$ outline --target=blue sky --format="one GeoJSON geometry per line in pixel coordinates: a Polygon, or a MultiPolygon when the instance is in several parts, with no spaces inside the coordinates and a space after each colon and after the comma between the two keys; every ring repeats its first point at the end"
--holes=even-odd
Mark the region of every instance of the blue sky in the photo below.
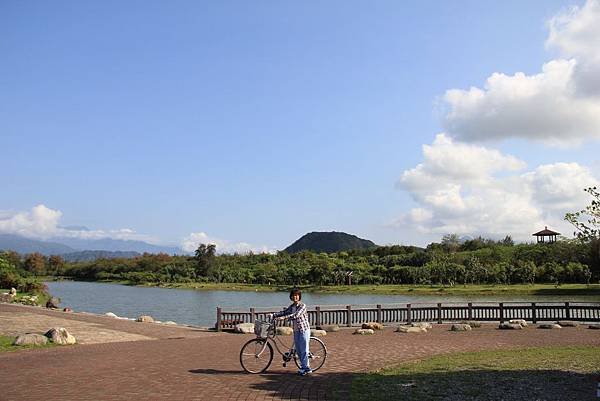
{"type": "Polygon", "coordinates": [[[344,231],[381,243],[425,244],[449,233],[526,239],[545,224],[564,231],[563,213],[587,204],[582,190],[574,193],[574,184],[582,189],[600,178],[600,125],[594,116],[599,109],[598,90],[579,102],[570,102],[571,96],[579,96],[584,84],[578,84],[576,93],[564,94],[571,81],[585,84],[585,88],[599,89],[582,71],[598,71],[597,31],[589,21],[599,17],[597,1],[69,1],[0,2],[0,137],[5,156],[0,159],[0,231],[47,239],[59,236],[111,236],[116,238],[139,238],[162,244],[193,245],[195,242],[215,242],[221,250],[280,250],[308,231],[344,231]],[[467,91],[476,86],[485,92],[486,81],[494,72],[506,77],[474,103],[467,91]],[[451,154],[482,174],[450,174],[451,154]],[[521,71],[526,78],[542,73],[544,64],[553,60],[564,60],[539,79],[519,79],[514,75],[521,71]],[[534,100],[564,98],[561,104],[534,100]],[[61,227],[86,226],[89,232],[61,227]],[[570,112],[560,105],[575,104],[570,112]],[[446,91],[459,90],[454,99],[446,91]],[[424,154],[424,144],[434,156],[424,154]],[[506,216],[495,220],[484,215],[506,216]]]}

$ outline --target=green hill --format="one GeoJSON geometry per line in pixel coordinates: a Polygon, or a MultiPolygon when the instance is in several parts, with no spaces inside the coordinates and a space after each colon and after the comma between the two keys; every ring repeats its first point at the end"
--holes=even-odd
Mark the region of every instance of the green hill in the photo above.
{"type": "Polygon", "coordinates": [[[284,252],[293,253],[304,251],[322,252],[331,253],[350,250],[372,248],[378,246],[370,240],[362,239],[354,235],[341,232],[311,232],[303,236],[285,249],[284,252]]]}

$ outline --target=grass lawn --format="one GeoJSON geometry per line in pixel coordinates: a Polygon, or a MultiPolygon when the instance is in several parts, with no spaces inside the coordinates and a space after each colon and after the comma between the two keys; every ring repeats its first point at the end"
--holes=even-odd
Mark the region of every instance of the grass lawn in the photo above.
{"type": "Polygon", "coordinates": [[[600,373],[600,347],[578,346],[576,347],[556,347],[534,348],[504,351],[489,351],[451,354],[403,364],[396,367],[357,376],[352,382],[351,401],[394,400],[521,400],[597,400],[596,395],[597,378],[600,373]]]}
{"type": "Polygon", "coordinates": [[[12,345],[16,337],[8,336],[0,336],[0,352],[8,352],[20,350],[24,349],[39,348],[46,348],[55,346],[57,345],[49,341],[46,345],[32,346],[18,346],[12,345]]]}

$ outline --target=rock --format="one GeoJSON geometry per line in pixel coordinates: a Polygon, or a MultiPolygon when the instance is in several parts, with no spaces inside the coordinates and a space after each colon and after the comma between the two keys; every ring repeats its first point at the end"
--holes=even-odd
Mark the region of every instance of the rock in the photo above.
{"type": "Polygon", "coordinates": [[[276,331],[277,335],[286,335],[286,336],[294,334],[293,333],[293,329],[292,327],[282,326],[280,327],[276,327],[276,331]]]}
{"type": "Polygon", "coordinates": [[[234,326],[234,332],[238,333],[247,334],[254,334],[254,323],[241,323],[234,326]]]}
{"type": "Polygon", "coordinates": [[[154,323],[154,319],[151,316],[147,315],[140,315],[136,320],[136,322],[150,323],[154,323]]]}
{"type": "Polygon", "coordinates": [[[326,336],[327,334],[328,333],[324,330],[312,329],[311,332],[311,336],[318,337],[326,336]]]}
{"type": "Polygon", "coordinates": [[[364,329],[379,330],[383,330],[384,327],[383,324],[382,324],[375,322],[368,322],[362,324],[362,328],[364,329]]]}
{"type": "Polygon", "coordinates": [[[470,328],[480,328],[481,326],[481,322],[472,320],[469,320],[465,321],[461,321],[458,323],[462,324],[466,324],[470,326],[472,327],[470,328]]]}
{"type": "Polygon", "coordinates": [[[452,331],[471,331],[472,329],[470,325],[466,324],[453,324],[450,329],[452,331]]]}
{"type": "Polygon", "coordinates": [[[362,329],[356,329],[353,334],[364,335],[372,335],[374,334],[374,330],[372,329],[364,329],[360,328],[362,329]]]}
{"type": "Polygon", "coordinates": [[[106,316],[114,318],[118,318],[119,317],[115,314],[111,312],[107,312],[106,314],[105,312],[105,316],[106,316]]]}
{"type": "Polygon", "coordinates": [[[46,308],[57,309],[59,308],[60,301],[59,299],[55,297],[51,297],[46,303],[46,308]]]}
{"type": "Polygon", "coordinates": [[[423,328],[427,330],[431,329],[432,327],[431,323],[425,322],[414,322],[416,323],[411,323],[410,326],[415,327],[423,328]]]}
{"type": "Polygon", "coordinates": [[[427,329],[424,327],[415,326],[407,325],[400,325],[396,330],[396,332],[407,333],[420,333],[427,332],[427,329]]]}
{"type": "Polygon", "coordinates": [[[25,305],[37,306],[38,304],[38,297],[37,295],[33,295],[31,296],[23,296],[16,302],[18,302],[25,305]]]}
{"type": "Polygon", "coordinates": [[[38,334],[34,334],[29,333],[21,335],[17,336],[17,337],[13,343],[13,345],[23,346],[26,345],[45,345],[48,341],[48,337],[38,334]]]}
{"type": "Polygon", "coordinates": [[[562,328],[560,325],[551,323],[539,324],[538,327],[540,329],[558,329],[562,328]]]}
{"type": "Polygon", "coordinates": [[[44,335],[49,338],[53,342],[60,345],[69,345],[77,343],[75,337],[70,334],[65,328],[55,327],[46,332],[44,335]]]}
{"type": "Polygon", "coordinates": [[[580,324],[578,322],[572,321],[557,321],[559,322],[555,322],[562,327],[576,327],[580,324]]]}
{"type": "Polygon", "coordinates": [[[600,329],[600,324],[591,324],[587,327],[590,329],[600,329]]]}
{"type": "Polygon", "coordinates": [[[515,323],[504,322],[499,325],[499,329],[508,330],[520,330],[524,327],[519,324],[515,323]]]}
{"type": "Polygon", "coordinates": [[[17,295],[17,291],[14,287],[10,289],[9,294],[13,296],[13,297],[17,295]]]}
{"type": "Polygon", "coordinates": [[[4,302],[9,303],[13,302],[14,298],[10,293],[0,293],[0,302],[4,302]]]}
{"type": "Polygon", "coordinates": [[[177,325],[177,323],[173,321],[167,321],[163,323],[166,325],[177,325]]]}
{"type": "Polygon", "coordinates": [[[73,309],[68,307],[64,307],[66,308],[63,308],[63,312],[72,313],[73,311],[73,309]]]}
{"type": "Polygon", "coordinates": [[[340,328],[339,326],[334,324],[335,325],[325,325],[317,326],[316,328],[320,330],[323,330],[327,332],[337,332],[341,329],[340,328]]]}
{"type": "Polygon", "coordinates": [[[510,322],[508,323],[513,324],[518,324],[522,326],[523,327],[527,327],[528,325],[528,323],[523,319],[512,319],[508,321],[510,322]]]}

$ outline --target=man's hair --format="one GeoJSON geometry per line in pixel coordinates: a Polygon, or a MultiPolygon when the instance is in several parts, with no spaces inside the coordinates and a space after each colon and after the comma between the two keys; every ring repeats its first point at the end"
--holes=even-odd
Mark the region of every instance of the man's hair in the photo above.
{"type": "Polygon", "coordinates": [[[292,299],[293,295],[298,294],[299,296],[300,301],[302,297],[302,295],[301,290],[297,288],[294,288],[290,291],[289,298],[292,299]]]}

